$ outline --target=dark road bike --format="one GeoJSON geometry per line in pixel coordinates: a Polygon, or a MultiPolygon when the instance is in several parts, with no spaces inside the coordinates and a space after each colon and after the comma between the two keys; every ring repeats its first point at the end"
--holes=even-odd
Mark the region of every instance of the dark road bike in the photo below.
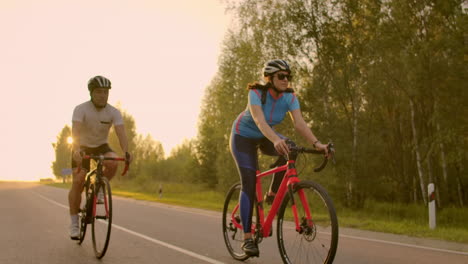
{"type": "Polygon", "coordinates": [[[84,206],[80,208],[79,217],[80,234],[78,244],[82,244],[86,234],[88,224],[91,224],[92,228],[92,239],[95,256],[100,260],[105,254],[109,244],[112,222],[112,196],[111,187],[108,179],[103,174],[103,164],[105,160],[124,161],[125,163],[125,167],[122,174],[123,175],[127,172],[129,165],[129,158],[127,154],[126,158],[118,157],[106,157],[102,155],[84,155],[82,159],[92,159],[96,161],[96,168],[87,174],[85,178],[84,189],[83,189],[85,196],[84,206]]]}
{"type": "MultiPolygon", "coordinates": [[[[325,189],[316,182],[309,180],[299,180],[295,166],[298,155],[303,153],[322,154],[325,152],[291,145],[286,165],[278,166],[278,161],[272,165],[272,169],[263,172],[257,171],[256,180],[256,198],[254,202],[251,231],[255,243],[260,244],[264,238],[272,236],[273,219],[277,216],[276,228],[277,242],[281,257],[284,263],[321,263],[328,264],[332,263],[336,253],[338,242],[338,222],[336,212],[332,200],[325,189]],[[261,178],[282,171],[286,171],[283,179],[270,208],[266,215],[261,183],[261,178]]],[[[224,240],[228,250],[233,258],[242,261],[250,258],[241,250],[241,245],[244,240],[244,234],[240,216],[239,199],[241,184],[237,183],[230,188],[226,196],[223,211],[222,225],[224,240]]],[[[325,157],[321,165],[314,169],[315,173],[321,170],[327,165],[328,159],[325,157]]],[[[334,151],[333,144],[329,142],[328,149],[333,158],[334,151]]]]}

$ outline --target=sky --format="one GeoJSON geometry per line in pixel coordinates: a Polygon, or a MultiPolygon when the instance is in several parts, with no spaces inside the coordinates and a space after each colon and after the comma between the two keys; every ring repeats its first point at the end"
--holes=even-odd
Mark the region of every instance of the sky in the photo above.
{"type": "Polygon", "coordinates": [[[110,79],[112,83],[109,99],[109,104],[118,105],[135,118],[137,133],[151,136],[162,144],[167,155],[174,146],[197,135],[198,117],[205,88],[209,85],[217,70],[222,42],[230,20],[220,0],[104,0],[100,1],[90,0],[1,0],[0,5],[0,87],[1,95],[0,112],[2,125],[0,147],[0,180],[17,180],[28,181],[54,177],[50,168],[55,156],[52,145],[65,125],[71,125],[72,112],[75,106],[88,100],[87,82],[92,76],[102,75],[110,79]]]}

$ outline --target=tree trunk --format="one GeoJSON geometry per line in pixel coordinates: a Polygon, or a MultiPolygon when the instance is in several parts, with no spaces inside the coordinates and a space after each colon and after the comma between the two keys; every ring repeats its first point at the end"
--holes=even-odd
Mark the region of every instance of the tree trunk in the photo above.
{"type": "Polygon", "coordinates": [[[347,192],[348,200],[350,204],[354,204],[354,182],[356,178],[357,162],[357,148],[358,126],[358,122],[357,117],[358,115],[357,104],[354,99],[353,101],[352,110],[353,110],[352,117],[352,127],[353,125],[352,132],[353,139],[352,148],[352,153],[351,162],[352,162],[351,169],[351,177],[349,182],[348,183],[347,187],[347,192]]]}
{"type": "Polygon", "coordinates": [[[432,164],[431,159],[432,161],[432,156],[433,155],[429,154],[426,160],[427,170],[429,178],[429,182],[427,183],[433,183],[435,187],[436,197],[436,202],[437,206],[441,207],[440,194],[439,189],[440,191],[438,180],[437,182],[437,177],[434,177],[433,174],[432,164]]]}
{"type": "Polygon", "coordinates": [[[426,193],[424,177],[422,168],[421,163],[421,159],[417,137],[417,133],[415,121],[415,114],[414,105],[412,99],[410,99],[411,122],[413,135],[414,144],[414,148],[416,156],[416,160],[419,178],[420,185],[423,201],[426,206],[427,202],[427,193],[426,193]]]}
{"type": "MultiPolygon", "coordinates": [[[[443,184],[442,183],[441,186],[443,185],[443,193],[444,192],[447,197],[448,195],[449,193],[448,184],[447,163],[446,162],[445,151],[443,142],[442,141],[439,143],[440,151],[440,155],[441,163],[443,178],[443,184]]],[[[438,121],[436,125],[438,135],[442,134],[440,132],[440,125],[438,121]]],[[[447,200],[448,197],[450,200],[449,196],[445,199],[447,200]]]]}
{"type": "Polygon", "coordinates": [[[457,179],[457,186],[459,201],[461,207],[464,207],[463,194],[462,186],[460,177],[458,174],[457,179]]]}
{"type": "Polygon", "coordinates": [[[460,151],[458,151],[459,159],[458,171],[457,176],[457,188],[460,206],[463,207],[464,207],[464,198],[463,187],[461,179],[461,176],[464,170],[463,165],[463,161],[462,152],[460,151]]]}

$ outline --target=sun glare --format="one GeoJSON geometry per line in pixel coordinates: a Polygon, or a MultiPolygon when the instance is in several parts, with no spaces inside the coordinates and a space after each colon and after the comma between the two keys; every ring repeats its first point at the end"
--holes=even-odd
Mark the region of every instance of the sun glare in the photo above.
{"type": "Polygon", "coordinates": [[[72,144],[73,143],[73,139],[70,135],[68,138],[67,136],[67,142],[68,144],[72,144]]]}

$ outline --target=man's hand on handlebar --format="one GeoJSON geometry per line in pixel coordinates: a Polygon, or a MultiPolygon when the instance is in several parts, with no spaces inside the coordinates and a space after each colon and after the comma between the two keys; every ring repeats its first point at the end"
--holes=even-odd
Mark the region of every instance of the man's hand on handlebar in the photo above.
{"type": "Polygon", "coordinates": [[[83,154],[80,150],[77,150],[73,151],[73,155],[72,153],[73,158],[77,164],[77,165],[81,165],[82,161],[82,154],[83,154]]]}
{"type": "Polygon", "coordinates": [[[128,164],[130,164],[132,162],[133,158],[133,157],[129,152],[125,152],[125,158],[128,164]]]}

